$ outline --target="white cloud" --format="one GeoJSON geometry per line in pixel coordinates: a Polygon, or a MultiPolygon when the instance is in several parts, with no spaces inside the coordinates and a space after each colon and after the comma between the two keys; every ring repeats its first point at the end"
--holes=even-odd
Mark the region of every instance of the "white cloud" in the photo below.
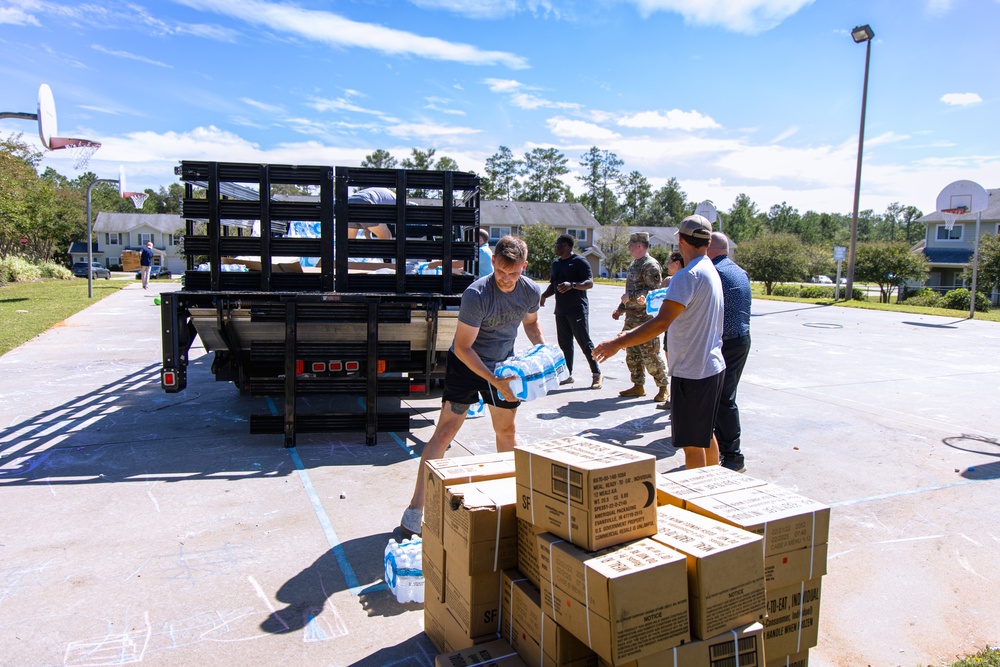
{"type": "Polygon", "coordinates": [[[276,114],[280,114],[285,112],[284,106],[276,105],[272,105],[249,98],[240,98],[240,100],[247,105],[266,112],[276,114]]]}
{"type": "Polygon", "coordinates": [[[508,52],[481,50],[471,45],[423,36],[375,24],[354,21],[330,12],[304,9],[290,5],[265,2],[261,0],[177,0],[183,4],[197,10],[214,12],[274,30],[291,34],[301,38],[338,47],[352,47],[370,49],[393,55],[409,55],[473,65],[500,65],[515,69],[528,68],[527,59],[508,52]]]}
{"type": "Polygon", "coordinates": [[[386,130],[391,136],[426,139],[440,137],[450,137],[474,135],[480,133],[480,129],[475,128],[440,125],[429,123],[413,123],[409,124],[400,124],[387,127],[386,130]]]}
{"type": "Polygon", "coordinates": [[[617,133],[589,122],[558,117],[547,119],[546,125],[553,134],[564,139],[583,139],[589,141],[607,141],[621,137],[617,133]]]}
{"type": "Polygon", "coordinates": [[[449,11],[467,17],[477,19],[496,19],[513,15],[521,11],[529,11],[535,14],[558,14],[558,12],[548,0],[410,0],[415,5],[424,9],[428,9],[449,11]]]}
{"type": "Polygon", "coordinates": [[[553,102],[528,91],[540,90],[539,88],[527,85],[515,80],[487,78],[484,82],[492,92],[508,95],[513,106],[527,110],[533,110],[541,108],[552,109],[578,109],[582,106],[578,103],[564,102],[553,102]]]}
{"type": "Polygon", "coordinates": [[[708,26],[718,26],[734,32],[752,34],[763,32],[775,27],[804,7],[812,4],[813,0],[622,0],[635,6],[643,16],[647,17],[657,11],[671,12],[681,14],[687,23],[708,26]]]}
{"type": "Polygon", "coordinates": [[[982,98],[977,93],[950,93],[943,95],[940,99],[940,101],[948,105],[955,106],[965,106],[982,102],[982,98]]]}
{"type": "Polygon", "coordinates": [[[96,44],[90,47],[97,51],[114,57],[132,60],[172,70],[173,66],[165,63],[147,58],[143,56],[124,51],[111,50],[96,44]]]}
{"type": "Polygon", "coordinates": [[[709,129],[720,128],[719,124],[710,117],[693,110],[688,113],[677,108],[662,113],[658,111],[646,111],[623,117],[617,121],[618,125],[632,128],[673,129],[689,131],[699,129],[709,129]]]}
{"type": "Polygon", "coordinates": [[[40,22],[34,16],[23,11],[19,8],[5,7],[7,8],[0,8],[0,24],[23,25],[30,25],[40,27],[40,22]]]}

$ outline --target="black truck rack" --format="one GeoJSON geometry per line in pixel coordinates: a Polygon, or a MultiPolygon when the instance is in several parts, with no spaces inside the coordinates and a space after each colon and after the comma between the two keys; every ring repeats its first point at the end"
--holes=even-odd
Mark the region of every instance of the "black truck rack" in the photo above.
{"type": "Polygon", "coordinates": [[[414,384],[429,389],[432,379],[441,376],[462,293],[475,278],[478,269],[479,179],[473,173],[184,161],[175,171],[185,185],[183,248],[187,263],[182,290],[161,295],[163,342],[162,389],[171,393],[186,389],[189,350],[196,334],[214,356],[212,367],[216,380],[233,381],[243,395],[282,397],[283,414],[251,415],[250,433],[283,433],[286,447],[294,447],[297,433],[364,430],[367,445],[375,444],[377,431],[409,431],[409,413],[380,408],[380,398],[408,396],[414,384]],[[342,410],[320,414],[299,413],[297,398],[311,394],[335,394],[364,398],[364,411],[342,410]],[[395,204],[359,204],[348,202],[352,192],[369,187],[389,188],[395,195],[395,204]],[[357,230],[378,225],[392,233],[386,238],[357,238],[357,230]],[[413,267],[439,261],[439,273],[417,273],[413,267]],[[292,234],[301,222],[312,228],[309,237],[292,234]]]}

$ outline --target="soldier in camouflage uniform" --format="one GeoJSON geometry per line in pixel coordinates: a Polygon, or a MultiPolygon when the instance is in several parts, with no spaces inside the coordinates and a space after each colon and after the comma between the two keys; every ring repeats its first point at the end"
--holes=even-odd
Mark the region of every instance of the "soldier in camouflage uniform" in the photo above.
{"type": "MultiPolygon", "coordinates": [[[[626,291],[622,296],[621,303],[612,314],[615,321],[625,314],[624,331],[630,330],[653,318],[646,311],[646,295],[650,291],[658,288],[662,279],[661,268],[658,262],[648,254],[649,234],[645,232],[636,232],[631,235],[628,248],[634,259],[629,267],[626,279],[626,291]]],[[[645,396],[645,371],[649,372],[658,388],[654,401],[661,402],[668,400],[669,395],[666,363],[661,348],[661,340],[658,336],[645,343],[626,348],[626,362],[630,372],[633,386],[620,392],[620,396],[631,397],[645,396]]]]}

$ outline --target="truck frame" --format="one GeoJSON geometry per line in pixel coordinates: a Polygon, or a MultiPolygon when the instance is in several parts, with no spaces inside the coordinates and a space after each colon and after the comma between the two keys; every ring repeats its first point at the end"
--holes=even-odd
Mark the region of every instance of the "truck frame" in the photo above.
{"type": "Polygon", "coordinates": [[[250,415],[250,433],[283,434],[285,447],[295,447],[297,433],[340,431],[364,432],[366,444],[375,445],[378,431],[409,431],[409,412],[385,408],[385,398],[410,396],[411,391],[429,392],[432,382],[443,376],[445,358],[454,335],[462,292],[477,277],[480,178],[465,172],[184,161],[174,170],[185,185],[183,251],[186,261],[182,290],[161,294],[162,348],[161,388],[171,394],[186,389],[189,353],[196,336],[214,356],[212,371],[217,381],[232,381],[243,395],[281,398],[282,413],[250,415]],[[298,409],[299,398],[313,393],[363,398],[362,410],[339,408],[311,414],[298,409]],[[389,188],[395,195],[395,204],[357,204],[349,202],[351,192],[370,187],[389,188]],[[320,232],[309,239],[288,235],[295,222],[309,223],[320,232]],[[356,231],[378,225],[391,232],[390,238],[358,238],[356,231]],[[412,269],[439,263],[437,272],[428,276],[412,269]],[[289,185],[310,195],[282,195],[289,185]]]}

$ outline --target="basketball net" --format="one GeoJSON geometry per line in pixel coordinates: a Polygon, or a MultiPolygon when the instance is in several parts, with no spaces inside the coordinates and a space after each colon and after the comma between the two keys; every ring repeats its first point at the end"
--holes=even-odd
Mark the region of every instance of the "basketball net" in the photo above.
{"type": "Polygon", "coordinates": [[[126,196],[130,198],[134,205],[135,209],[140,210],[143,208],[144,203],[147,199],[149,195],[143,192],[137,192],[133,193],[126,193],[126,196]]]}
{"type": "Polygon", "coordinates": [[[91,158],[102,145],[102,143],[84,139],[52,137],[50,140],[50,146],[52,150],[63,149],[69,150],[71,156],[74,169],[80,170],[86,168],[91,158]]]}
{"type": "Polygon", "coordinates": [[[966,207],[958,207],[960,208],[946,209],[941,210],[942,216],[944,218],[946,230],[951,231],[958,217],[966,212],[966,207]]]}

